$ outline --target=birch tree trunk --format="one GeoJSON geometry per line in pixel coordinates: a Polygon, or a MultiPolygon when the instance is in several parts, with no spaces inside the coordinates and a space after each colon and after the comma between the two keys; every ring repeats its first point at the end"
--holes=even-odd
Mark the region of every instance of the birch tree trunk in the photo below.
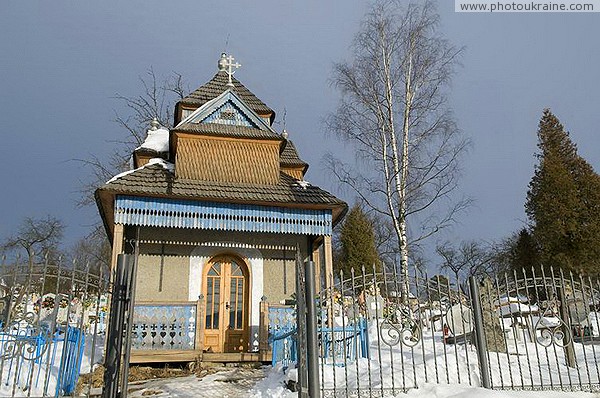
{"type": "Polygon", "coordinates": [[[342,139],[352,143],[357,155],[357,163],[350,166],[330,155],[329,168],[341,181],[355,192],[370,211],[390,223],[394,237],[381,254],[386,260],[400,258],[401,294],[404,300],[408,299],[408,278],[412,251],[416,251],[417,243],[452,223],[456,213],[468,205],[468,200],[460,198],[445,207],[439,205],[439,200],[448,196],[457,188],[460,156],[470,143],[461,135],[446,105],[446,89],[461,50],[455,48],[437,34],[438,18],[433,2],[429,1],[411,3],[406,7],[398,0],[383,0],[375,3],[367,14],[354,41],[352,62],[335,64],[333,82],[342,94],[339,107],[327,120],[328,128],[342,139]]]}

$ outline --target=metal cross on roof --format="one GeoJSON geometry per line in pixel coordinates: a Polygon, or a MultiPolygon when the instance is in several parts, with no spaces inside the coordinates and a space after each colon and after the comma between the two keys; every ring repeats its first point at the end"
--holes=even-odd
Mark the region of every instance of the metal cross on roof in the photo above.
{"type": "Polygon", "coordinates": [[[222,53],[218,64],[219,66],[219,70],[225,71],[228,75],[228,81],[227,86],[234,87],[234,85],[232,81],[232,77],[236,69],[242,66],[242,65],[236,62],[234,63],[235,58],[233,56],[222,53]]]}

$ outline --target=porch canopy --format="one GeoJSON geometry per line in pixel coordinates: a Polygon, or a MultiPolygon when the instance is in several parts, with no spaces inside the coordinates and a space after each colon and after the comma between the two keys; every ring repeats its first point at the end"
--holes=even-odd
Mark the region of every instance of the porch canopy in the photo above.
{"type": "Polygon", "coordinates": [[[297,234],[317,236],[331,236],[333,226],[347,210],[347,204],[316,186],[281,173],[278,183],[273,185],[218,182],[177,179],[167,162],[149,164],[116,177],[96,191],[96,198],[109,237],[113,238],[115,225],[182,228],[213,230],[297,234]]]}
{"type": "Polygon", "coordinates": [[[115,206],[115,223],[127,225],[232,231],[251,232],[265,232],[322,236],[332,234],[332,215],[330,209],[309,209],[268,206],[168,199],[163,198],[126,196],[117,196],[115,206]]]}

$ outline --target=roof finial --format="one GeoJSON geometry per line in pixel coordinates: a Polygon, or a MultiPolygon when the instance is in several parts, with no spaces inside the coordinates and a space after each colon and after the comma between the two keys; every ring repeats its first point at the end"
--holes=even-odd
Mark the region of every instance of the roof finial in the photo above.
{"type": "Polygon", "coordinates": [[[286,129],[286,121],[287,109],[285,106],[283,109],[283,115],[282,119],[283,127],[281,135],[286,141],[288,138],[288,133],[286,129]]]}
{"type": "Polygon", "coordinates": [[[232,77],[234,74],[236,69],[242,66],[242,65],[236,62],[234,63],[235,58],[233,56],[222,53],[220,58],[218,64],[219,71],[225,71],[228,75],[228,80],[227,87],[235,87],[232,81],[232,77]]]}
{"type": "Polygon", "coordinates": [[[151,126],[150,130],[153,131],[157,130],[160,126],[160,123],[159,123],[157,118],[155,117],[154,117],[150,124],[151,126]]]}
{"type": "Polygon", "coordinates": [[[223,52],[220,57],[219,61],[218,62],[218,70],[221,71],[226,71],[227,65],[227,56],[225,52],[223,52]]]}

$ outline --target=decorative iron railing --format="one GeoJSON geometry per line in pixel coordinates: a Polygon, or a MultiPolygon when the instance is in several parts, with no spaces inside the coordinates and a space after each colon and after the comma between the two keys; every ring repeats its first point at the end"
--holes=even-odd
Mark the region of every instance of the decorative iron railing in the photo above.
{"type": "MultiPolygon", "coordinates": [[[[75,264],[65,266],[61,262],[37,264],[22,261],[18,257],[9,263],[4,257],[0,263],[0,396],[61,396],[75,394],[80,374],[88,372],[102,359],[103,343],[102,329],[106,312],[108,279],[101,269],[99,274],[91,273],[89,264],[82,268],[75,264]]],[[[90,384],[85,386],[88,396],[92,388],[90,384]]]]}
{"type": "Polygon", "coordinates": [[[506,389],[600,391],[600,282],[591,279],[550,270],[529,270],[509,273],[481,280],[463,281],[454,277],[437,275],[431,278],[425,274],[412,274],[407,280],[395,272],[351,274],[349,278],[340,275],[318,294],[320,310],[317,321],[319,342],[313,355],[319,356],[318,377],[322,396],[353,396],[378,397],[391,396],[430,383],[466,384],[496,389],[506,389]],[[362,325],[366,338],[358,337],[358,325],[362,325]]]}

